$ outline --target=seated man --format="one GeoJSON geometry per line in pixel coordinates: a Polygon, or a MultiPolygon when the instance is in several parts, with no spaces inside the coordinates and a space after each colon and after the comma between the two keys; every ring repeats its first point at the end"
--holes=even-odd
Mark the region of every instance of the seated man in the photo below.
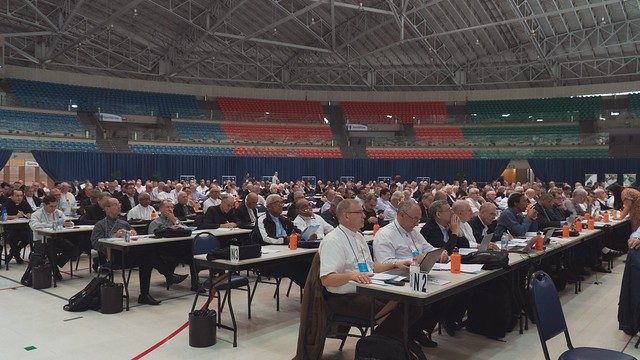
{"type": "Polygon", "coordinates": [[[469,248],[469,242],[464,235],[460,225],[460,218],[452,212],[447,200],[439,200],[433,202],[429,209],[429,214],[430,220],[423,227],[420,232],[423,237],[435,248],[445,248],[450,255],[454,248],[469,248]]]}
{"type": "MultiPolygon", "coordinates": [[[[9,252],[5,260],[8,264],[14,257],[17,264],[22,264],[23,260],[20,254],[23,248],[27,246],[31,240],[31,236],[29,227],[27,223],[8,226],[5,226],[6,232],[6,239],[10,246],[9,252]]],[[[33,211],[29,205],[24,199],[23,192],[18,189],[12,189],[11,196],[4,206],[6,210],[8,220],[21,219],[29,219],[33,211]]]]}
{"type": "MultiPolygon", "coordinates": [[[[371,276],[376,272],[383,272],[398,267],[406,267],[411,264],[411,260],[394,261],[388,263],[374,262],[365,239],[359,231],[364,224],[364,216],[361,205],[355,200],[349,199],[341,201],[337,208],[337,215],[340,223],[338,227],[326,236],[319,246],[320,264],[320,281],[327,291],[327,304],[331,312],[341,315],[369,319],[372,307],[379,316],[382,311],[390,314],[378,326],[374,332],[397,339],[401,337],[403,326],[402,307],[391,307],[370,297],[356,293],[356,287],[351,281],[366,284],[371,283],[371,276]]],[[[408,311],[411,315],[409,319],[409,332],[410,338],[415,339],[422,330],[419,322],[422,314],[422,309],[413,307],[408,311]]],[[[421,349],[414,341],[409,341],[408,345],[412,351],[422,353],[421,349]]]]}
{"type": "Polygon", "coordinates": [[[119,200],[121,204],[121,211],[125,213],[129,211],[139,203],[138,194],[135,187],[135,183],[130,182],[125,185],[124,189],[124,193],[119,200]]]}
{"type": "Polygon", "coordinates": [[[365,216],[365,220],[363,228],[360,230],[365,231],[369,231],[373,230],[374,225],[379,223],[383,218],[382,214],[378,216],[375,209],[377,204],[377,196],[374,194],[367,194],[362,205],[365,216]]]}
{"type": "MultiPolygon", "coordinates": [[[[497,209],[496,205],[494,203],[487,201],[481,205],[477,216],[473,217],[469,223],[472,229],[475,238],[477,243],[481,243],[483,237],[487,234],[492,234],[495,230],[497,223],[496,219],[497,209]]],[[[493,247],[491,248],[497,249],[494,243],[495,248],[493,247]]]]}
{"type": "Polygon", "coordinates": [[[430,192],[425,192],[425,193],[421,195],[420,201],[419,205],[420,205],[421,214],[420,223],[424,223],[428,222],[429,219],[428,210],[430,206],[435,200],[435,199],[434,195],[430,192]]]}
{"type": "Polygon", "coordinates": [[[387,222],[393,221],[397,215],[397,208],[404,197],[403,193],[401,191],[397,191],[392,194],[389,205],[384,211],[384,221],[387,222]]]}
{"type": "Polygon", "coordinates": [[[526,197],[522,193],[516,192],[509,196],[507,203],[507,209],[503,211],[497,221],[497,224],[493,239],[498,242],[506,231],[507,232],[514,237],[525,236],[525,233],[529,231],[537,231],[537,224],[536,220],[538,215],[537,211],[533,208],[529,209],[524,217],[522,214],[526,210],[528,202],[526,197]]]}
{"type": "Polygon", "coordinates": [[[212,185],[208,193],[209,198],[203,202],[203,212],[206,213],[209,207],[213,206],[217,206],[220,205],[221,201],[220,196],[221,192],[220,187],[216,185],[212,185]]]}
{"type": "Polygon", "coordinates": [[[474,216],[478,214],[480,207],[485,201],[480,195],[480,190],[477,188],[471,188],[468,192],[468,196],[465,200],[468,202],[471,207],[474,216]]]}
{"type": "Polygon", "coordinates": [[[246,229],[252,229],[255,227],[258,216],[256,208],[259,200],[259,195],[253,192],[249,192],[245,199],[242,203],[236,210],[236,215],[238,219],[239,225],[238,227],[246,229]]]}
{"type": "Polygon", "coordinates": [[[332,231],[334,227],[326,222],[323,218],[314,214],[311,205],[307,199],[299,199],[294,206],[296,206],[298,215],[292,224],[302,233],[310,226],[318,226],[318,227],[308,240],[318,240],[324,238],[325,235],[332,231]]]}
{"type": "Polygon", "coordinates": [[[183,221],[189,217],[193,217],[196,215],[195,211],[193,207],[189,205],[189,195],[184,191],[180,191],[177,196],[177,202],[174,206],[173,211],[174,215],[179,219],[183,221]]]}
{"type": "MultiPolygon", "coordinates": [[[[115,249],[108,253],[105,248],[101,246],[98,240],[103,238],[120,237],[124,237],[125,231],[131,231],[131,235],[136,235],[135,230],[132,230],[130,225],[125,221],[118,218],[120,211],[120,202],[114,198],[108,198],[105,203],[105,209],[106,217],[96,223],[91,235],[91,239],[92,247],[99,251],[101,257],[115,265],[122,266],[120,252],[115,249]]],[[[139,247],[133,247],[128,254],[130,260],[138,264],[139,270],[140,292],[138,303],[142,304],[159,305],[160,301],[156,300],[149,294],[151,273],[153,268],[156,268],[161,274],[165,275],[168,284],[173,283],[173,270],[161,261],[159,256],[152,249],[139,247]]]]}
{"type": "Polygon", "coordinates": [[[286,217],[287,216],[292,222],[297,216],[297,209],[295,205],[299,199],[304,199],[304,192],[300,190],[296,190],[291,197],[293,198],[292,201],[289,206],[286,217]]]}
{"type": "Polygon", "coordinates": [[[220,194],[221,203],[217,206],[212,206],[208,208],[199,225],[197,225],[198,229],[236,228],[239,221],[236,216],[235,209],[235,200],[233,196],[226,194],[220,194]]]}
{"type": "Polygon", "coordinates": [[[335,212],[338,204],[342,201],[343,201],[343,197],[340,195],[335,195],[332,200],[331,200],[329,209],[321,214],[321,217],[329,224],[335,228],[339,225],[339,223],[335,212]]]}
{"type": "Polygon", "coordinates": [[[151,201],[150,195],[145,192],[138,195],[139,204],[134,207],[127,213],[127,221],[136,220],[152,220],[152,214],[156,212],[154,208],[150,205],[151,201]]]}
{"type": "Polygon", "coordinates": [[[463,200],[456,200],[451,207],[453,214],[457,216],[460,221],[460,228],[464,236],[469,243],[469,248],[477,248],[478,244],[475,237],[473,233],[473,229],[469,223],[473,216],[473,211],[471,205],[467,201],[463,200]]]}
{"type": "MultiPolygon", "coordinates": [[[[34,241],[43,241],[43,236],[38,234],[36,231],[42,229],[49,229],[54,228],[54,223],[56,226],[60,225],[64,227],[73,227],[74,223],[68,220],[64,220],[64,213],[58,209],[58,203],[56,197],[52,195],[46,195],[43,200],[43,207],[35,212],[31,215],[29,225],[33,232],[33,237],[34,241]]],[[[48,245],[52,247],[51,251],[56,257],[55,261],[58,267],[62,268],[69,260],[74,259],[78,256],[78,248],[71,242],[64,237],[60,236],[51,237],[51,241],[48,245]]],[[[58,269],[53,269],[55,278],[61,281],[62,277],[58,269]]]]}
{"type": "MultiPolygon", "coordinates": [[[[257,221],[257,231],[254,232],[256,239],[266,244],[281,245],[287,245],[289,241],[289,237],[294,230],[294,225],[288,218],[282,215],[283,205],[283,201],[281,196],[276,194],[271,194],[266,198],[267,206],[267,212],[259,217],[257,221]]],[[[261,267],[261,272],[268,274],[274,274],[274,276],[287,277],[301,287],[305,284],[311,261],[305,260],[297,262],[273,266],[261,267]]]]}
{"type": "MultiPolygon", "coordinates": [[[[420,233],[417,227],[420,216],[420,210],[417,203],[410,201],[403,201],[398,208],[398,215],[394,221],[379,230],[373,241],[373,249],[374,257],[378,263],[392,264],[400,268],[406,268],[407,261],[419,264],[427,253],[435,249],[424,238],[420,233]]],[[[442,313],[446,311],[445,303],[438,302],[424,308],[421,321],[422,327],[420,331],[415,334],[415,340],[425,347],[436,347],[437,343],[431,340],[429,335],[425,335],[424,331],[430,335],[439,321],[442,313]]],[[[440,262],[447,262],[449,258],[447,252],[443,250],[440,258],[440,262]]]]}
{"type": "Polygon", "coordinates": [[[83,225],[93,225],[106,216],[104,209],[105,203],[112,196],[107,192],[100,192],[97,188],[91,196],[97,199],[95,203],[86,207],[84,213],[78,220],[78,224],[83,225]]]}
{"type": "Polygon", "coordinates": [[[540,195],[534,207],[538,214],[537,221],[538,221],[539,229],[544,229],[550,227],[560,227],[566,222],[566,218],[560,218],[553,208],[554,201],[554,197],[552,193],[544,192],[540,194],[540,195]]]}

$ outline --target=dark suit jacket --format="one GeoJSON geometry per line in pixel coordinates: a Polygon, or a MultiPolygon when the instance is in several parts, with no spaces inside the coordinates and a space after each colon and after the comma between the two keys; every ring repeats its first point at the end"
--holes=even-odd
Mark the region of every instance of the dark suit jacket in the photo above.
{"type": "Polygon", "coordinates": [[[334,227],[337,227],[339,224],[337,217],[330,211],[325,211],[325,212],[321,214],[321,216],[326,222],[334,227]]]}
{"type": "Polygon", "coordinates": [[[428,222],[429,218],[428,212],[428,208],[426,208],[421,204],[419,204],[419,206],[421,210],[421,217],[420,222],[424,223],[428,222]]]}
{"type": "Polygon", "coordinates": [[[557,215],[554,211],[554,209],[545,208],[544,209],[540,203],[536,203],[536,205],[534,205],[534,209],[538,212],[537,222],[540,230],[550,227],[560,227],[561,225],[560,221],[557,219],[557,215]]]}
{"type": "Polygon", "coordinates": [[[244,202],[236,210],[236,215],[239,222],[239,227],[246,229],[253,229],[256,223],[252,223],[249,215],[249,211],[252,211],[254,213],[254,217],[257,221],[258,217],[256,209],[249,209],[244,202]]]}
{"type": "Polygon", "coordinates": [[[78,225],[95,225],[99,221],[105,218],[106,214],[102,208],[97,204],[93,204],[85,207],[85,213],[80,218],[77,222],[78,225]]]}
{"type": "Polygon", "coordinates": [[[451,233],[451,231],[447,229],[449,236],[449,241],[445,243],[443,234],[438,224],[432,219],[424,225],[420,232],[423,236],[430,244],[436,248],[445,248],[450,255],[452,253],[454,248],[467,248],[470,246],[468,240],[463,236],[459,237],[451,233]]]}
{"type": "Polygon", "coordinates": [[[298,215],[296,207],[294,203],[291,203],[291,204],[288,209],[286,217],[287,216],[292,222],[298,215]]]}
{"type": "MultiPolygon", "coordinates": [[[[470,225],[473,231],[474,237],[479,245],[483,238],[482,233],[484,229],[484,225],[478,216],[474,216],[469,222],[469,226],[470,225]]],[[[497,223],[496,219],[487,225],[487,233],[490,234],[494,232],[497,223]]]]}
{"type": "Polygon", "coordinates": [[[216,206],[210,206],[203,217],[201,223],[197,225],[198,229],[216,229],[220,227],[220,224],[223,224],[233,222],[237,224],[239,222],[236,215],[235,209],[231,209],[225,215],[220,209],[220,205],[216,206]]]}
{"type": "Polygon", "coordinates": [[[190,216],[195,215],[195,211],[192,206],[186,205],[184,206],[178,203],[176,203],[173,208],[174,215],[180,220],[182,221],[186,220],[188,216],[190,216]]]}
{"type": "MultiPolygon", "coordinates": [[[[130,211],[132,207],[129,200],[128,196],[124,195],[119,198],[119,200],[121,204],[121,210],[122,212],[126,212],[130,211]]],[[[135,204],[134,206],[139,204],[137,191],[135,195],[134,193],[134,200],[135,204]]]]}

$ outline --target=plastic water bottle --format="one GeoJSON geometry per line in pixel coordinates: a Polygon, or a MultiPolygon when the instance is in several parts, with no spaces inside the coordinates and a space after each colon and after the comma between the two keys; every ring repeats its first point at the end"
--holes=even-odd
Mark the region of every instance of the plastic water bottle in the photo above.
{"type": "Polygon", "coordinates": [[[506,232],[502,234],[500,245],[501,243],[501,250],[505,250],[505,252],[508,248],[508,235],[506,232]]]}
{"type": "Polygon", "coordinates": [[[0,211],[0,220],[4,222],[7,221],[7,211],[5,207],[1,207],[3,208],[0,211]]]}
{"type": "Polygon", "coordinates": [[[130,230],[125,230],[124,237],[124,241],[125,243],[129,243],[131,240],[131,234],[130,230]]]}

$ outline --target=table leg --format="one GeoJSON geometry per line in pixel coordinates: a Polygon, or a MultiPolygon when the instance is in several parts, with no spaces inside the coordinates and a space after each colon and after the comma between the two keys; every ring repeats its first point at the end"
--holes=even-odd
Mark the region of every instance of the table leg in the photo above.
{"type": "Polygon", "coordinates": [[[228,278],[227,298],[229,307],[229,312],[231,317],[233,329],[234,334],[233,347],[237,347],[237,325],[233,308],[231,296],[232,291],[231,286],[231,280],[232,278],[231,271],[229,271],[228,278]]]}
{"type": "Polygon", "coordinates": [[[56,253],[54,244],[55,242],[53,235],[51,238],[43,237],[43,239],[44,245],[48,247],[49,259],[51,265],[51,269],[53,278],[53,286],[57,288],[56,269],[57,271],[56,258],[56,253]],[[51,240],[49,241],[46,240],[51,240]]]}
{"type": "MultiPolygon", "coordinates": [[[[3,251],[3,258],[5,261],[5,270],[8,271],[9,269],[9,265],[7,247],[6,238],[6,234],[4,230],[4,227],[0,225],[0,236],[2,237],[3,251]]],[[[0,261],[0,265],[1,267],[1,263],[0,261]]]]}
{"type": "Polygon", "coordinates": [[[125,247],[121,252],[122,254],[122,262],[121,266],[122,270],[122,275],[123,283],[125,294],[126,302],[125,300],[126,306],[126,311],[129,311],[130,307],[130,297],[128,287],[129,283],[129,279],[126,275],[126,271],[130,268],[124,264],[126,264],[126,253],[127,251],[125,247]]]}

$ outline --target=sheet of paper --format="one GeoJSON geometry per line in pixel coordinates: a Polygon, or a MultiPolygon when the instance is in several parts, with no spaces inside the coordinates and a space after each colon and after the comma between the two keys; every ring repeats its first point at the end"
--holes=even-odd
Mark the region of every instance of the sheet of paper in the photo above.
{"type": "Polygon", "coordinates": [[[428,284],[431,284],[441,286],[449,283],[451,282],[447,280],[437,279],[432,277],[428,277],[428,284]]]}
{"type": "MultiPolygon", "coordinates": [[[[479,273],[482,269],[483,264],[461,264],[461,272],[463,273],[467,273],[474,274],[479,273]]],[[[436,263],[434,266],[432,270],[441,271],[449,271],[451,270],[450,266],[450,262],[446,264],[436,263]]]]}
{"type": "Polygon", "coordinates": [[[460,248],[459,251],[460,255],[468,255],[468,254],[477,252],[477,249],[467,248],[460,248]]]}
{"type": "Polygon", "coordinates": [[[262,247],[264,248],[261,249],[263,255],[264,254],[270,254],[279,252],[281,250],[275,249],[271,249],[262,247]]]}
{"type": "Polygon", "coordinates": [[[372,285],[373,284],[384,286],[388,286],[390,285],[383,282],[385,281],[377,280],[373,279],[372,281],[372,285]]]}

